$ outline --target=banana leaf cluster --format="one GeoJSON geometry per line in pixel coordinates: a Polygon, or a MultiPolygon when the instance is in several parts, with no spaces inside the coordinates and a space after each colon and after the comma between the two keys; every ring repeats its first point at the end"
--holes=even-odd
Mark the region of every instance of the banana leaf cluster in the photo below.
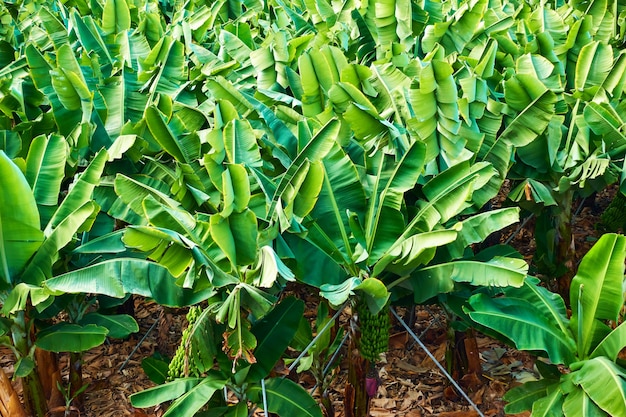
{"type": "MultiPolygon", "coordinates": [[[[270,366],[278,359],[263,349],[263,320],[295,306],[277,303],[287,281],[295,281],[315,287],[336,307],[360,291],[374,315],[392,298],[424,302],[461,284],[521,287],[529,267],[507,247],[474,252],[473,246],[518,220],[519,208],[488,209],[510,172],[527,177],[521,187],[547,199],[551,187],[583,187],[601,177],[607,183],[621,177],[618,161],[625,151],[623,113],[626,60],[623,52],[625,11],[617,1],[565,2],[474,0],[455,2],[392,0],[330,2],[326,0],[219,0],[211,3],[140,0],[69,0],[65,2],[30,0],[0,4],[0,168],[2,172],[0,219],[0,250],[3,315],[10,319],[35,307],[41,312],[68,294],[93,294],[121,299],[129,293],[150,297],[165,305],[188,305],[209,301],[198,329],[216,349],[201,365],[206,378],[186,379],[136,400],[143,404],[180,398],[177,408],[192,416],[227,385],[239,393],[241,404],[259,402],[260,384],[269,372],[252,371],[264,357],[270,366]],[[563,174],[557,184],[540,185],[546,172],[563,174]]],[[[278,381],[269,384],[275,399],[299,389],[278,381]]],[[[295,335],[295,324],[283,320],[285,338],[295,335]]],[[[276,411],[285,415],[301,410],[296,403],[276,411]]],[[[41,348],[64,350],[48,340],[41,348]]],[[[243,413],[243,405],[224,413],[243,413]]],[[[108,333],[100,328],[96,344],[108,333]]]]}

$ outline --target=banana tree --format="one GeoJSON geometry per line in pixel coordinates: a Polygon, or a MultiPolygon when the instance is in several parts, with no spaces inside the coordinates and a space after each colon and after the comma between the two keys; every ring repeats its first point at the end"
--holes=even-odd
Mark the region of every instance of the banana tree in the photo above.
{"type": "Polygon", "coordinates": [[[191,291],[186,291],[175,285],[175,280],[166,269],[144,260],[123,258],[108,260],[70,271],[64,266],[71,256],[69,252],[77,243],[77,233],[90,230],[100,208],[91,199],[93,190],[98,184],[107,160],[107,152],[103,150],[94,156],[93,160],[73,181],[63,200],[59,203],[69,146],[62,136],[38,136],[32,142],[26,159],[23,173],[14,162],[1,152],[3,178],[7,180],[1,187],[2,201],[2,289],[3,343],[11,347],[16,357],[16,376],[23,378],[25,404],[29,414],[37,416],[46,416],[47,407],[34,355],[36,348],[57,352],[65,351],[80,352],[101,344],[109,333],[110,326],[98,325],[112,320],[101,320],[59,324],[40,333],[36,331],[35,319],[50,317],[48,308],[52,309],[56,297],[64,293],[91,292],[121,297],[132,292],[156,298],[166,305],[182,305],[186,297],[192,303],[197,301],[191,291]],[[94,291],[86,287],[96,277],[100,277],[94,291]],[[64,262],[57,262],[62,256],[64,262]],[[160,288],[162,293],[154,294],[160,288]]]}
{"type": "Polygon", "coordinates": [[[584,257],[573,280],[570,292],[571,316],[569,318],[563,298],[539,285],[539,279],[528,279],[522,287],[504,290],[504,296],[495,298],[482,294],[471,296],[466,311],[473,321],[490,330],[508,343],[514,344],[517,349],[530,351],[543,358],[535,362],[542,378],[512,389],[503,397],[509,402],[505,408],[506,413],[516,413],[532,409],[532,416],[563,415],[567,417],[592,415],[613,416],[626,412],[626,371],[618,354],[626,345],[622,312],[624,301],[623,288],[626,253],[626,237],[614,234],[604,234],[584,257]]]}
{"type": "MultiPolygon", "coordinates": [[[[391,292],[395,300],[410,295],[413,302],[422,302],[454,288],[455,282],[469,282],[475,285],[521,286],[526,273],[526,263],[520,259],[496,256],[485,259],[466,254],[465,249],[473,243],[480,242],[493,232],[518,221],[518,211],[514,208],[497,210],[476,215],[459,222],[454,219],[472,204],[471,195],[495,173],[489,164],[459,164],[420,185],[426,153],[425,144],[414,141],[403,156],[397,157],[381,151],[367,156],[359,152],[361,167],[336,143],[324,159],[323,180],[320,196],[310,214],[280,238],[285,242],[283,255],[296,260],[295,274],[304,282],[320,288],[321,294],[335,306],[340,306],[357,292],[372,314],[378,314],[387,304],[391,292]],[[340,268],[331,275],[322,274],[310,265],[324,265],[330,262],[340,268]],[[421,197],[414,204],[408,203],[406,199],[416,195],[421,197]]],[[[362,375],[351,382],[354,387],[361,387],[364,393],[365,374],[362,370],[362,375]]],[[[357,413],[366,412],[366,397],[358,397],[362,401],[357,407],[357,413]]],[[[275,192],[272,202],[280,202],[279,193],[275,192]]]]}
{"type": "MultiPolygon", "coordinates": [[[[542,129],[538,129],[536,138],[518,149],[510,176],[517,183],[510,197],[538,215],[536,224],[537,254],[536,265],[543,274],[564,278],[558,285],[566,300],[574,255],[571,236],[572,204],[577,197],[585,197],[620,179],[626,142],[624,131],[624,86],[626,82],[626,56],[622,49],[612,46],[616,39],[617,16],[615,12],[616,2],[595,2],[589,7],[573,2],[568,2],[558,9],[553,10],[544,5],[539,5],[528,15],[519,17],[519,22],[525,25],[527,38],[536,41],[536,46],[513,55],[517,79],[532,78],[538,90],[527,87],[526,91],[546,91],[545,97],[552,97],[553,113],[531,118],[534,124],[541,120],[542,129]]],[[[506,103],[525,105],[534,95],[520,95],[520,89],[512,80],[505,81],[505,96],[510,96],[506,103]]]]}
{"type": "MultiPolygon", "coordinates": [[[[0,153],[4,182],[2,188],[3,203],[2,210],[3,238],[2,243],[2,287],[3,293],[2,314],[11,324],[5,331],[4,342],[12,346],[16,359],[16,375],[24,378],[25,402],[28,412],[33,415],[42,416],[46,414],[46,405],[38,375],[34,371],[34,341],[30,338],[33,327],[31,308],[35,307],[41,312],[54,299],[42,286],[43,281],[52,276],[54,263],[59,259],[59,251],[72,242],[77,231],[89,228],[98,209],[90,199],[91,193],[97,182],[106,161],[106,152],[101,152],[76,180],[72,189],[59,205],[58,201],[67,152],[67,144],[63,138],[58,136],[47,137],[41,136],[33,140],[26,162],[25,174],[2,152],[0,153]]],[[[87,338],[105,336],[107,329],[93,326],[86,329],[87,338]]],[[[71,338],[67,341],[75,343],[73,350],[81,350],[88,348],[79,342],[79,338],[71,338]]]]}
{"type": "MultiPolygon", "coordinates": [[[[173,401],[164,415],[194,415],[208,404],[212,412],[222,416],[249,415],[250,402],[254,408],[262,405],[266,411],[281,416],[297,415],[302,416],[321,417],[322,413],[316,402],[309,394],[293,381],[278,377],[269,377],[270,372],[296,333],[304,308],[304,303],[290,296],[280,302],[265,316],[253,324],[250,330],[259,343],[254,352],[257,362],[240,361],[234,365],[221,349],[222,339],[221,334],[226,326],[215,323],[212,318],[212,313],[209,308],[203,312],[198,308],[199,316],[189,322],[187,343],[179,347],[180,362],[170,366],[170,371],[177,369],[176,378],[165,384],[135,394],[130,398],[134,406],[143,408],[153,406],[166,401],[173,401]],[[223,394],[226,389],[235,393],[237,400],[236,404],[229,404],[223,394]]],[[[176,355],[173,361],[177,361],[176,355]]]]}

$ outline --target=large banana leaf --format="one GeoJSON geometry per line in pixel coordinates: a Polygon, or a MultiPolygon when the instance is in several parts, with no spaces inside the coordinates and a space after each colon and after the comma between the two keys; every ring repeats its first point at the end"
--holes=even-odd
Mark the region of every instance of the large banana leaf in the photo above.
{"type": "Polygon", "coordinates": [[[58,135],[52,135],[48,137],[42,135],[34,139],[31,143],[26,161],[26,170],[25,174],[42,216],[41,224],[46,226],[53,212],[58,204],[58,198],[65,172],[65,165],[67,157],[68,145],[65,139],[58,135]]]}
{"type": "Polygon", "coordinates": [[[513,388],[506,393],[503,398],[508,403],[505,407],[505,412],[511,414],[520,413],[527,410],[531,410],[534,402],[541,398],[546,396],[549,390],[553,390],[558,383],[557,381],[549,379],[543,379],[536,381],[530,381],[513,388]]]}
{"type": "Polygon", "coordinates": [[[168,408],[167,412],[162,417],[173,417],[185,415],[192,416],[202,408],[203,408],[206,404],[216,392],[220,392],[225,385],[226,381],[219,379],[207,377],[192,388],[188,389],[185,393],[173,402],[168,408]]]}
{"type": "MultiPolygon", "coordinates": [[[[124,232],[123,242],[128,246],[146,253],[147,257],[159,262],[168,269],[182,273],[188,266],[192,265],[192,259],[195,264],[207,267],[206,273],[211,284],[217,287],[238,283],[237,278],[225,272],[215,264],[222,259],[209,257],[214,253],[206,253],[205,249],[185,236],[168,229],[143,226],[130,226],[124,232]]],[[[201,226],[208,232],[208,224],[204,221],[201,226]]],[[[208,242],[203,242],[204,246],[208,246],[208,242]]],[[[223,258],[225,254],[218,254],[223,258]]]]}
{"type": "Polygon", "coordinates": [[[33,44],[28,44],[25,49],[25,54],[30,70],[34,86],[42,92],[47,97],[50,102],[57,127],[60,134],[66,137],[72,133],[76,126],[80,124],[83,116],[82,112],[69,110],[63,106],[52,84],[51,72],[53,68],[33,44]]]}
{"type": "Polygon", "coordinates": [[[187,79],[187,69],[185,66],[184,44],[170,36],[166,35],[157,42],[148,55],[138,60],[140,68],[138,75],[138,80],[144,84],[143,90],[148,90],[153,98],[158,94],[175,97],[187,79]]]}
{"type": "MultiPolygon", "coordinates": [[[[267,409],[269,412],[276,413],[281,416],[291,416],[322,417],[322,412],[316,401],[298,384],[286,378],[270,378],[265,383],[265,394],[267,398],[267,409]]],[[[263,387],[259,384],[254,384],[248,390],[249,394],[260,404],[262,404],[262,393],[263,387]]]]}
{"type": "Polygon", "coordinates": [[[528,277],[524,282],[523,286],[519,288],[506,288],[504,291],[507,296],[528,301],[532,305],[534,310],[544,317],[548,318],[552,323],[557,325],[564,334],[568,332],[567,327],[569,321],[565,304],[563,300],[558,294],[552,293],[545,288],[539,285],[539,279],[528,277]]]}
{"type": "Polygon", "coordinates": [[[495,257],[485,262],[470,260],[460,260],[427,266],[418,270],[411,276],[415,286],[419,286],[419,281],[422,277],[427,280],[435,279],[440,282],[447,280],[458,282],[466,282],[478,286],[497,286],[501,287],[510,286],[518,287],[522,285],[527,274],[528,266],[523,259],[503,257],[495,257]]]}
{"type": "Polygon", "coordinates": [[[534,417],[547,417],[562,416],[562,408],[564,401],[564,397],[561,389],[557,386],[553,386],[548,389],[547,395],[539,399],[533,403],[532,411],[531,415],[534,417]]]}
{"type": "Polygon", "coordinates": [[[60,250],[62,249],[74,239],[78,230],[82,228],[84,224],[95,217],[99,209],[95,203],[90,200],[69,214],[47,234],[44,241],[30,260],[23,273],[22,280],[33,285],[39,285],[46,279],[52,277],[53,270],[52,269],[53,265],[58,259],[60,250]]]}
{"type": "Polygon", "coordinates": [[[82,16],[78,10],[74,9],[70,12],[70,21],[76,29],[76,35],[78,40],[87,51],[95,52],[98,56],[102,65],[102,69],[105,74],[109,74],[112,68],[113,60],[112,54],[110,53],[106,43],[102,37],[98,27],[91,16],[82,16]]]}
{"type": "Polygon", "coordinates": [[[278,304],[266,315],[252,327],[251,331],[257,339],[257,345],[254,354],[257,361],[251,367],[247,377],[253,380],[259,380],[267,377],[287,348],[295,335],[304,312],[304,303],[300,300],[290,297],[282,301],[278,304]]]}
{"type": "Polygon", "coordinates": [[[145,118],[148,128],[155,139],[167,153],[174,157],[177,161],[189,163],[200,156],[200,144],[198,139],[191,135],[184,137],[177,137],[165,121],[162,114],[156,106],[149,106],[145,111],[145,118]]]}
{"type": "Polygon", "coordinates": [[[196,292],[180,287],[175,283],[175,279],[166,268],[158,264],[144,260],[138,259],[119,258],[102,262],[77,270],[56,276],[43,282],[43,285],[53,291],[59,291],[67,293],[89,293],[106,295],[117,298],[122,298],[128,293],[153,298],[157,303],[168,306],[183,306],[192,305],[208,298],[213,290],[207,289],[196,292]]]}
{"type": "Polygon", "coordinates": [[[223,388],[227,381],[213,375],[205,378],[183,378],[133,394],[130,398],[132,404],[136,407],[144,408],[153,406],[168,401],[175,400],[168,409],[164,416],[192,416],[209,401],[212,396],[223,388]]]}
{"type": "Polygon", "coordinates": [[[509,107],[517,112],[499,137],[514,146],[526,146],[545,130],[555,113],[555,105],[557,101],[556,94],[550,90],[535,76],[524,74],[518,74],[505,82],[505,98],[509,107]]]}
{"type": "Polygon", "coordinates": [[[599,407],[594,403],[584,390],[576,390],[565,398],[562,409],[565,417],[604,417],[608,415],[599,407]]]}
{"type": "Polygon", "coordinates": [[[151,388],[134,394],[130,396],[130,400],[133,406],[140,408],[147,408],[178,398],[187,392],[204,380],[201,378],[180,378],[166,384],[151,388]]]}
{"type": "Polygon", "coordinates": [[[331,120],[319,130],[303,148],[296,158],[293,161],[285,173],[281,178],[271,199],[268,211],[268,216],[273,217],[276,215],[276,209],[279,201],[283,200],[288,189],[292,187],[292,183],[303,165],[309,161],[314,162],[318,161],[324,158],[328,153],[337,139],[337,135],[339,132],[339,122],[335,119],[331,120]]]}
{"type": "Polygon", "coordinates": [[[447,245],[446,248],[452,259],[463,257],[465,249],[473,244],[482,242],[491,234],[519,221],[519,208],[512,207],[489,211],[472,216],[459,222],[454,228],[458,232],[455,241],[447,245]]]}
{"type": "Polygon", "coordinates": [[[404,193],[410,190],[414,187],[422,173],[426,151],[425,146],[420,142],[413,142],[408,150],[400,159],[396,161],[379,152],[380,158],[377,163],[372,190],[374,194],[369,200],[369,205],[365,220],[364,231],[366,238],[370,264],[375,263],[395,241],[400,234],[404,231],[406,224],[401,211],[404,200],[404,193]]]}
{"type": "Polygon", "coordinates": [[[578,334],[578,354],[581,359],[587,357],[591,351],[596,320],[616,320],[623,305],[622,283],[624,278],[624,260],[626,256],[626,237],[614,234],[604,234],[589,251],[582,260],[577,273],[572,281],[570,292],[572,311],[572,316],[570,324],[571,331],[578,334]]]}
{"type": "Polygon", "coordinates": [[[623,322],[601,341],[590,354],[590,358],[593,358],[603,356],[615,361],[622,350],[626,345],[626,323],[623,322]]]}
{"type": "Polygon", "coordinates": [[[6,288],[17,283],[19,274],[22,272],[28,261],[41,245],[44,237],[40,229],[40,220],[35,199],[25,177],[19,169],[6,155],[4,151],[0,151],[0,176],[3,180],[0,189],[0,266],[2,287],[6,288]]]}
{"type": "Polygon", "coordinates": [[[231,262],[233,266],[238,265],[248,265],[254,263],[256,259],[258,250],[257,237],[258,235],[256,215],[249,209],[240,213],[233,213],[227,217],[217,214],[211,216],[210,223],[210,229],[212,238],[221,249],[231,262]]]}
{"type": "Polygon", "coordinates": [[[105,3],[102,16],[102,28],[105,35],[114,34],[130,29],[131,25],[131,18],[129,9],[126,0],[107,0],[105,3]]]}
{"type": "Polygon", "coordinates": [[[623,116],[615,109],[610,104],[606,103],[590,102],[584,107],[584,120],[591,130],[596,134],[602,137],[607,146],[606,151],[613,156],[622,156],[626,150],[626,132],[624,129],[625,121],[623,116]]]}
{"type": "Polygon", "coordinates": [[[517,349],[546,352],[552,362],[559,364],[570,364],[576,360],[576,344],[573,338],[567,333],[563,333],[561,329],[551,318],[536,314],[533,305],[525,300],[512,298],[492,299],[484,294],[476,294],[470,298],[469,303],[473,310],[467,312],[473,320],[505,335],[515,342],[517,349]]]}
{"type": "Polygon", "coordinates": [[[261,155],[255,134],[252,127],[248,121],[244,120],[235,119],[225,124],[223,132],[224,148],[229,161],[235,164],[242,164],[253,167],[259,167],[262,163],[261,155]]]}
{"type": "Polygon", "coordinates": [[[580,386],[594,403],[611,416],[615,416],[626,415],[626,371],[615,363],[604,357],[598,357],[584,362],[580,368],[575,370],[572,377],[572,383],[580,386]]]}
{"type": "Polygon", "coordinates": [[[613,67],[613,51],[610,45],[596,41],[588,44],[583,47],[579,53],[576,66],[574,83],[575,87],[578,91],[582,91],[588,88],[602,85],[613,67]]]}
{"type": "Polygon", "coordinates": [[[394,245],[394,249],[386,253],[374,266],[372,272],[373,276],[378,276],[384,271],[390,271],[402,277],[405,277],[416,268],[431,261],[435,255],[436,249],[452,243],[457,239],[457,230],[443,230],[420,233],[412,236],[402,241],[400,245],[394,245]]]}
{"type": "Polygon", "coordinates": [[[42,349],[55,352],[83,352],[100,345],[104,342],[108,333],[108,329],[104,327],[91,324],[82,325],[65,323],[60,323],[40,331],[37,336],[36,346],[42,349]]]}
{"type": "Polygon", "coordinates": [[[471,166],[466,162],[456,165],[440,173],[425,184],[422,190],[427,199],[418,203],[419,211],[411,221],[398,241],[418,231],[428,231],[433,229],[437,224],[444,223],[464,210],[471,205],[471,198],[474,190],[488,182],[495,172],[489,163],[477,163],[471,166]]]}
{"type": "Polygon", "coordinates": [[[138,215],[143,216],[144,210],[142,203],[146,197],[150,196],[161,203],[173,208],[181,205],[168,194],[169,187],[163,182],[158,179],[150,178],[146,176],[139,176],[132,178],[119,174],[115,177],[115,191],[121,201],[133,210],[138,215]]]}
{"type": "Polygon", "coordinates": [[[73,212],[92,199],[92,194],[94,189],[99,183],[105,165],[107,161],[108,155],[105,150],[101,150],[94,157],[86,169],[81,173],[77,177],[71,186],[68,193],[55,212],[45,228],[44,233],[48,235],[63,221],[73,212]]]}
{"type": "MultiPolygon", "coordinates": [[[[362,184],[356,167],[340,147],[334,146],[324,162],[325,166],[325,180],[317,203],[310,215],[314,222],[311,224],[305,223],[309,230],[306,238],[334,260],[339,265],[353,265],[353,244],[350,240],[350,226],[348,212],[363,216],[365,212],[367,203],[364,188],[362,184]]],[[[365,238],[361,244],[365,247],[365,238]]]]}
{"type": "Polygon", "coordinates": [[[131,334],[139,331],[139,325],[132,316],[125,314],[103,314],[92,312],[82,317],[78,324],[84,326],[88,324],[93,324],[107,329],[108,331],[107,336],[113,338],[126,338],[131,334]]]}

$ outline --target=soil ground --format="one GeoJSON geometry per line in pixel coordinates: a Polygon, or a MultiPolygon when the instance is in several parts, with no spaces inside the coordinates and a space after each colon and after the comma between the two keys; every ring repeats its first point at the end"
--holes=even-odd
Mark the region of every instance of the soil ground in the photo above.
{"type": "MultiPolygon", "coordinates": [[[[112,340],[84,354],[84,380],[87,384],[85,410],[80,415],[86,417],[161,417],[166,410],[159,407],[147,410],[133,409],[128,399],[130,395],[154,385],[145,375],[141,367],[141,360],[157,352],[171,356],[179,343],[181,329],[185,324],[185,310],[172,311],[138,298],[135,304],[136,317],[141,330],[126,341],[112,340]]],[[[379,368],[381,383],[376,396],[371,403],[370,415],[381,417],[416,417],[429,416],[452,417],[472,417],[480,414],[451,387],[447,379],[419,345],[396,320],[393,324],[389,350],[379,368]]],[[[504,416],[502,395],[511,387],[535,376],[533,356],[507,347],[485,336],[477,335],[477,343],[483,372],[462,381],[465,390],[484,416],[504,416]]],[[[435,306],[416,306],[414,324],[411,330],[442,365],[447,344],[447,326],[445,314],[435,306]]],[[[580,204],[573,226],[574,240],[578,262],[599,236],[594,227],[615,192],[614,188],[598,194],[590,204],[580,204]]],[[[514,225],[499,236],[502,243],[514,235],[510,243],[530,261],[534,252],[533,223],[531,219],[518,231],[519,225],[514,225]]],[[[347,375],[347,365],[344,360],[336,371],[329,393],[337,417],[343,417],[343,391],[347,375]]],[[[11,376],[13,371],[12,354],[3,348],[0,352],[0,366],[11,376]]],[[[300,382],[307,388],[312,388],[316,382],[310,374],[300,374],[300,382]]],[[[314,315],[316,299],[310,295],[307,304],[311,309],[310,314],[314,315]]],[[[66,370],[68,357],[61,355],[61,366],[66,370]]],[[[409,311],[405,309],[399,312],[404,317],[409,317],[409,311]]]]}

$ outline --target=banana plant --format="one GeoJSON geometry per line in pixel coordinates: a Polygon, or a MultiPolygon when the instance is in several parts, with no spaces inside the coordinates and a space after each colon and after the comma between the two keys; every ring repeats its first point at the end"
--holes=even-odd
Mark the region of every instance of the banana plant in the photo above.
{"type": "Polygon", "coordinates": [[[7,181],[0,187],[3,203],[0,217],[3,231],[1,244],[2,276],[2,289],[3,343],[11,347],[16,357],[16,376],[24,379],[24,396],[26,408],[31,415],[42,416],[47,412],[46,400],[43,396],[34,355],[36,348],[59,352],[63,351],[80,352],[101,344],[109,333],[111,326],[100,324],[112,321],[95,317],[80,323],[61,323],[40,333],[36,332],[35,319],[49,317],[56,297],[68,293],[103,293],[116,297],[123,297],[129,292],[157,298],[166,305],[182,305],[185,298],[197,303],[193,293],[175,285],[175,280],[167,269],[142,259],[123,258],[111,259],[68,270],[71,249],[78,244],[77,233],[90,230],[100,209],[91,198],[94,189],[98,184],[107,160],[107,152],[103,150],[94,156],[90,164],[74,178],[69,189],[59,204],[65,168],[69,153],[67,141],[60,135],[41,136],[32,140],[23,172],[4,152],[0,152],[3,176],[7,181]]]}
{"type": "Polygon", "coordinates": [[[486,294],[476,294],[470,298],[466,311],[472,321],[495,333],[503,340],[521,350],[529,351],[544,359],[537,360],[536,364],[542,378],[511,389],[503,398],[508,401],[505,411],[512,414],[532,409],[532,416],[563,415],[567,417],[592,415],[603,416],[622,415],[626,410],[626,371],[618,354],[626,345],[625,326],[622,321],[624,270],[624,261],[626,257],[626,237],[615,234],[604,234],[584,257],[573,280],[570,292],[571,314],[569,318],[563,298],[539,285],[538,279],[528,279],[522,287],[505,289],[502,297],[491,297],[486,294]]]}
{"type": "MultiPolygon", "coordinates": [[[[541,273],[549,276],[563,277],[558,285],[566,300],[571,276],[573,257],[571,226],[573,211],[572,205],[577,197],[586,197],[620,179],[626,141],[623,127],[624,87],[626,80],[626,56],[621,48],[615,46],[617,21],[616,2],[595,2],[588,7],[575,2],[567,2],[560,8],[552,10],[545,5],[539,5],[529,14],[518,17],[520,23],[524,22],[527,38],[532,39],[536,46],[512,53],[517,80],[532,77],[537,87],[545,90],[545,97],[552,97],[553,112],[541,118],[541,129],[536,129],[537,137],[517,150],[514,163],[509,176],[516,184],[509,197],[537,215],[536,229],[537,249],[535,264],[541,273]]],[[[504,94],[514,100],[507,99],[507,103],[524,105],[525,98],[515,84],[506,80],[504,94]]],[[[537,116],[531,118],[533,125],[539,127],[537,116]]],[[[526,86],[525,91],[534,91],[526,86]]]]}
{"type": "MultiPolygon", "coordinates": [[[[523,260],[504,256],[474,256],[465,252],[471,244],[480,242],[492,233],[518,220],[518,210],[514,208],[496,210],[471,216],[460,222],[455,218],[472,205],[472,193],[496,173],[488,163],[459,164],[421,184],[427,146],[417,141],[410,144],[405,155],[395,156],[381,151],[367,155],[358,148],[349,154],[337,144],[333,144],[323,162],[323,181],[319,197],[311,213],[280,237],[284,242],[282,256],[294,258],[296,276],[306,283],[320,288],[320,294],[337,308],[357,294],[373,315],[380,314],[392,295],[395,300],[408,296],[415,302],[422,302],[453,289],[456,282],[468,282],[474,285],[521,286],[526,275],[527,265],[523,260]],[[322,265],[323,274],[314,265],[322,265]],[[330,262],[335,268],[328,268],[330,262]]],[[[365,372],[362,378],[356,377],[350,384],[364,389],[365,372]]],[[[366,412],[367,402],[357,405],[356,413],[366,412]]]]}
{"type": "MultiPolygon", "coordinates": [[[[35,343],[30,337],[33,326],[31,309],[35,307],[42,312],[54,299],[42,285],[45,280],[52,277],[54,264],[59,258],[59,252],[73,240],[77,231],[89,228],[98,210],[97,205],[90,200],[91,193],[98,181],[106,160],[106,152],[101,152],[74,182],[73,187],[62,202],[58,204],[67,153],[67,142],[60,136],[39,136],[33,140],[27,159],[24,174],[4,152],[0,153],[3,175],[7,180],[2,187],[2,223],[3,227],[2,252],[2,315],[12,324],[4,329],[4,343],[12,346],[16,359],[17,376],[24,378],[26,408],[32,415],[43,416],[46,412],[46,404],[35,369],[34,354],[35,343]]],[[[101,343],[108,330],[104,328],[93,325],[85,328],[85,343],[81,343],[80,332],[65,339],[74,347],[68,350],[81,350],[91,347],[94,340],[102,337],[101,343]]]]}
{"type": "Polygon", "coordinates": [[[299,326],[301,317],[304,311],[304,303],[292,297],[288,297],[279,302],[261,319],[255,322],[250,329],[251,334],[257,339],[258,344],[254,352],[256,361],[240,360],[233,364],[221,348],[222,342],[221,333],[226,330],[224,324],[215,323],[213,313],[209,307],[195,320],[190,330],[188,342],[184,347],[184,362],[182,376],[168,383],[131,395],[131,402],[136,407],[144,408],[171,401],[164,416],[187,415],[204,415],[199,411],[209,404],[212,414],[226,417],[247,415],[258,407],[264,407],[265,413],[270,412],[280,416],[300,416],[321,417],[322,413],[315,400],[300,386],[289,379],[269,376],[276,363],[290,344],[299,326]],[[223,397],[225,392],[232,392],[235,396],[234,405],[232,399],[223,397]]]}

